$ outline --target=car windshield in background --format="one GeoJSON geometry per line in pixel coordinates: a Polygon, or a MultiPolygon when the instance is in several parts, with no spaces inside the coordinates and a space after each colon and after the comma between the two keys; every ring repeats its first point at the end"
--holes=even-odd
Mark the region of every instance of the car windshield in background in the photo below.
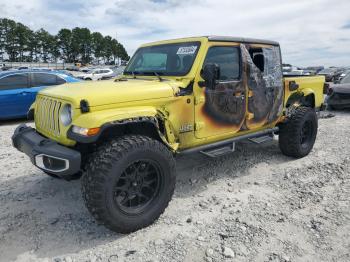
{"type": "Polygon", "coordinates": [[[322,70],[318,73],[321,74],[330,74],[335,72],[335,70],[333,69],[326,69],[322,70]]]}
{"type": "Polygon", "coordinates": [[[190,70],[198,52],[200,46],[200,42],[187,42],[185,43],[167,44],[145,47],[138,49],[125,70],[123,74],[148,75],[180,76],[186,75],[190,70]]]}
{"type": "Polygon", "coordinates": [[[340,82],[342,84],[350,84],[350,73],[346,75],[340,82]]]}

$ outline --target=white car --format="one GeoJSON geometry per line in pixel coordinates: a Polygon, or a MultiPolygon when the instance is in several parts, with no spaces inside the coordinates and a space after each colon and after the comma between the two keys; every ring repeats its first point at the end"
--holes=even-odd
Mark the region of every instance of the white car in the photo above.
{"type": "Polygon", "coordinates": [[[78,78],[85,80],[92,80],[97,81],[95,80],[100,80],[103,78],[108,78],[109,76],[113,76],[114,73],[113,70],[112,70],[108,68],[95,68],[97,69],[93,69],[83,74],[77,75],[78,78]]]}

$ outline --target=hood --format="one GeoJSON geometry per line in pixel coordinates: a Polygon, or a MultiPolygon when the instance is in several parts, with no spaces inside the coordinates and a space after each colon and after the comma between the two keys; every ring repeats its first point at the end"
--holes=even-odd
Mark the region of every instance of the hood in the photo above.
{"type": "Polygon", "coordinates": [[[151,80],[129,79],[126,81],[119,81],[115,82],[114,80],[94,82],[90,81],[86,81],[77,83],[66,84],[42,90],[39,94],[42,95],[49,96],[73,102],[75,107],[79,107],[80,102],[82,99],[87,100],[90,106],[96,106],[127,102],[136,101],[140,101],[152,99],[173,97],[178,90],[178,85],[175,85],[175,81],[162,81],[150,79],[151,80]]]}

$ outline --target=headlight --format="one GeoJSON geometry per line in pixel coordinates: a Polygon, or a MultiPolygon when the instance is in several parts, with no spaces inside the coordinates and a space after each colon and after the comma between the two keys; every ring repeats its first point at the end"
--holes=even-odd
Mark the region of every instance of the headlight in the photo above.
{"type": "Polygon", "coordinates": [[[70,104],[65,104],[62,109],[60,113],[60,120],[63,125],[66,126],[70,125],[72,122],[72,117],[73,113],[72,108],[70,104]]]}

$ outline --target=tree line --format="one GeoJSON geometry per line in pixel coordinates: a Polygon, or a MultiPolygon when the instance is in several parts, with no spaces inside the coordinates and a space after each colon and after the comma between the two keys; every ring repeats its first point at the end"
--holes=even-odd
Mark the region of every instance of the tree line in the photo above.
{"type": "Polygon", "coordinates": [[[9,19],[0,19],[0,58],[3,62],[6,56],[10,62],[55,62],[62,60],[67,63],[80,62],[85,63],[89,63],[93,61],[114,62],[119,59],[128,61],[129,57],[123,45],[110,36],[104,36],[98,32],[92,32],[87,28],[82,28],[76,27],[71,30],[64,28],[59,31],[56,36],[41,28],[40,30],[34,31],[23,24],[9,19]]]}

